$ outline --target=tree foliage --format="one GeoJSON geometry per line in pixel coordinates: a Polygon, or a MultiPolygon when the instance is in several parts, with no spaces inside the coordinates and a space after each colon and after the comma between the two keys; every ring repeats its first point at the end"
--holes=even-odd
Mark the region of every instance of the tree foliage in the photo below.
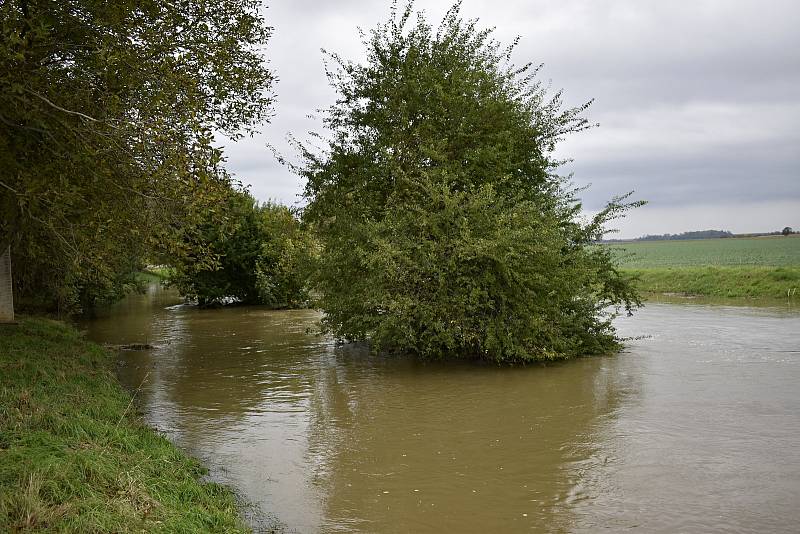
{"type": "Polygon", "coordinates": [[[478,29],[476,21],[463,21],[456,3],[435,30],[410,4],[363,37],[368,61],[360,65],[330,53],[329,81],[340,96],[325,113],[326,149],[320,152],[299,146],[305,161],[297,171],[307,179],[305,219],[317,229],[322,251],[313,279],[320,295],[324,329],[345,340],[370,339],[377,350],[401,350],[429,357],[459,356],[514,361],[550,359],[610,351],[617,346],[608,307],[632,309],[639,303],[633,288],[619,274],[607,249],[591,245],[604,234],[606,223],[637,203],[625,203],[625,197],[616,198],[590,222],[581,221],[581,207],[567,178],[558,175],[553,151],[559,139],[590,127],[583,114],[588,105],[564,108],[561,93],[549,94],[549,87],[537,79],[538,66],[514,66],[510,59],[516,43],[506,47],[492,39],[491,30],[478,29]]]}
{"type": "Polygon", "coordinates": [[[259,2],[252,0],[176,1],[134,0],[10,0],[0,4],[0,217],[0,247],[12,243],[18,301],[72,309],[119,290],[121,278],[147,255],[187,253],[181,246],[202,212],[216,204],[230,189],[230,180],[221,166],[222,152],[212,143],[214,130],[237,137],[268,117],[270,111],[272,74],[265,68],[260,49],[271,33],[258,14],[259,2]]]}
{"type": "Polygon", "coordinates": [[[255,267],[259,303],[275,308],[289,308],[304,307],[309,303],[308,280],[309,267],[316,254],[316,242],[307,229],[303,227],[290,209],[278,204],[267,203],[258,206],[260,229],[262,237],[261,245],[255,267]]]}
{"type": "Polygon", "coordinates": [[[173,264],[175,271],[171,281],[186,296],[196,299],[201,306],[223,303],[231,297],[242,303],[260,303],[274,308],[301,307],[308,301],[305,275],[311,252],[311,240],[287,206],[271,203],[259,204],[248,192],[231,190],[224,202],[215,209],[209,210],[185,246],[190,252],[183,260],[173,264]],[[213,263],[197,261],[204,256],[216,258],[213,263]]]}

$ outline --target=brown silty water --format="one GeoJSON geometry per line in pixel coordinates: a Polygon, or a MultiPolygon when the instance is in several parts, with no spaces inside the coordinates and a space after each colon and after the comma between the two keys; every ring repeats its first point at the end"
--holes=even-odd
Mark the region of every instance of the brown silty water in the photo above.
{"type": "Polygon", "coordinates": [[[139,390],[138,403],[147,420],[210,467],[212,478],[231,485],[252,507],[250,517],[257,529],[276,519],[292,532],[582,532],[631,529],[648,532],[796,532],[800,517],[800,318],[797,308],[763,308],[651,303],[634,317],[617,321],[622,335],[635,337],[621,354],[543,366],[505,367],[459,363],[425,363],[413,359],[371,356],[361,345],[339,345],[309,332],[320,316],[315,311],[270,311],[252,306],[204,311],[183,304],[175,293],[153,286],[146,295],[134,296],[84,326],[93,340],[117,344],[151,343],[153,350],[119,354],[119,377],[127,387],[139,390]]]}

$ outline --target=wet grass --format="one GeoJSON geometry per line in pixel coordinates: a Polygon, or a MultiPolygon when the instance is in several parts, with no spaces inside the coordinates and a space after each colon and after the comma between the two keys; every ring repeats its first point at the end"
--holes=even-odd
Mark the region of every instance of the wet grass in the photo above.
{"type": "Polygon", "coordinates": [[[105,350],[84,340],[75,330],[57,322],[40,319],[23,319],[19,326],[0,326],[0,532],[48,531],[63,532],[248,532],[238,513],[234,494],[225,487],[201,480],[205,472],[197,461],[188,457],[163,437],[145,425],[135,413],[129,396],[117,382],[110,370],[112,356],[105,350]]]}

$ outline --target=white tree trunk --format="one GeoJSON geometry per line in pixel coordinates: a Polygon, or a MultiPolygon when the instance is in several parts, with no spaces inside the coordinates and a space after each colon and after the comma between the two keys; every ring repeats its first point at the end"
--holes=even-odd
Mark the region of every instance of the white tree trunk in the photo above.
{"type": "Polygon", "coordinates": [[[11,252],[9,246],[0,256],[0,323],[14,323],[13,293],[11,262],[11,252]]]}

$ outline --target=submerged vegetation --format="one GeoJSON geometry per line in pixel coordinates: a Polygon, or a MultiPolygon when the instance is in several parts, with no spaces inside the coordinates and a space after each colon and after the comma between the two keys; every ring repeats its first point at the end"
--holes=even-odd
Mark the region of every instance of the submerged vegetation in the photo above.
{"type": "Polygon", "coordinates": [[[170,265],[169,282],[203,305],[233,300],[278,308],[304,306],[312,292],[325,312],[325,330],[343,339],[370,339],[376,349],[408,351],[428,357],[475,356],[497,360],[551,359],[612,350],[617,346],[608,307],[630,311],[639,303],[634,287],[618,274],[611,253],[590,245],[603,235],[606,223],[637,204],[616,198],[590,222],[580,220],[581,205],[552,152],[560,139],[591,126],[583,116],[588,104],[570,109],[538,79],[534,65],[515,66],[509,61],[515,45],[504,47],[474,21],[462,20],[457,3],[435,30],[411,4],[393,5],[391,19],[367,36],[368,63],[359,66],[334,55],[330,81],[341,97],[326,115],[325,124],[333,135],[323,155],[303,149],[304,162],[296,169],[307,182],[302,223],[286,206],[260,205],[227,174],[214,131],[235,138],[253,130],[271,114],[273,77],[260,54],[271,33],[254,2],[222,0],[210,8],[190,0],[164,5],[157,2],[110,3],[88,0],[62,3],[3,3],[0,92],[0,162],[7,171],[0,182],[0,249],[12,247],[16,304],[24,311],[84,312],[118,298],[143,280],[141,271],[149,262],[170,265]]]}
{"type": "Polygon", "coordinates": [[[591,245],[603,235],[605,224],[636,204],[616,198],[589,223],[580,222],[580,205],[567,179],[556,174],[559,162],[553,155],[554,146],[565,136],[590,127],[582,115],[588,105],[564,109],[560,92],[549,96],[533,65],[514,66],[509,60],[515,45],[505,47],[493,40],[491,31],[478,29],[475,21],[463,21],[456,3],[436,30],[409,6],[392,12],[392,18],[365,36],[366,64],[356,64],[333,54],[329,80],[340,96],[324,117],[330,141],[321,155],[301,147],[305,162],[298,172],[307,179],[305,220],[314,227],[323,249],[312,280],[319,292],[325,330],[346,340],[369,339],[376,350],[405,351],[431,358],[477,357],[499,361],[527,361],[608,352],[617,347],[609,306],[632,310],[639,302],[634,288],[616,271],[610,251],[591,245]]]}
{"type": "Polygon", "coordinates": [[[260,204],[246,192],[232,190],[220,207],[207,214],[185,246],[190,252],[180,261],[174,263],[169,279],[185,296],[197,299],[201,306],[215,305],[232,298],[242,303],[267,305],[274,308],[280,308],[304,306],[308,300],[306,277],[307,266],[311,258],[312,239],[287,207],[270,203],[260,204]],[[211,263],[199,261],[194,255],[203,255],[215,258],[211,263]]]}
{"type": "Polygon", "coordinates": [[[239,517],[235,498],[229,489],[200,479],[205,471],[198,463],[181,452],[165,438],[147,427],[136,414],[130,397],[115,380],[110,369],[112,356],[99,346],[84,341],[74,329],[52,321],[27,319],[16,327],[5,327],[0,333],[0,375],[3,379],[0,395],[0,531],[138,532],[143,531],[174,532],[244,532],[248,530],[239,517]]]}

